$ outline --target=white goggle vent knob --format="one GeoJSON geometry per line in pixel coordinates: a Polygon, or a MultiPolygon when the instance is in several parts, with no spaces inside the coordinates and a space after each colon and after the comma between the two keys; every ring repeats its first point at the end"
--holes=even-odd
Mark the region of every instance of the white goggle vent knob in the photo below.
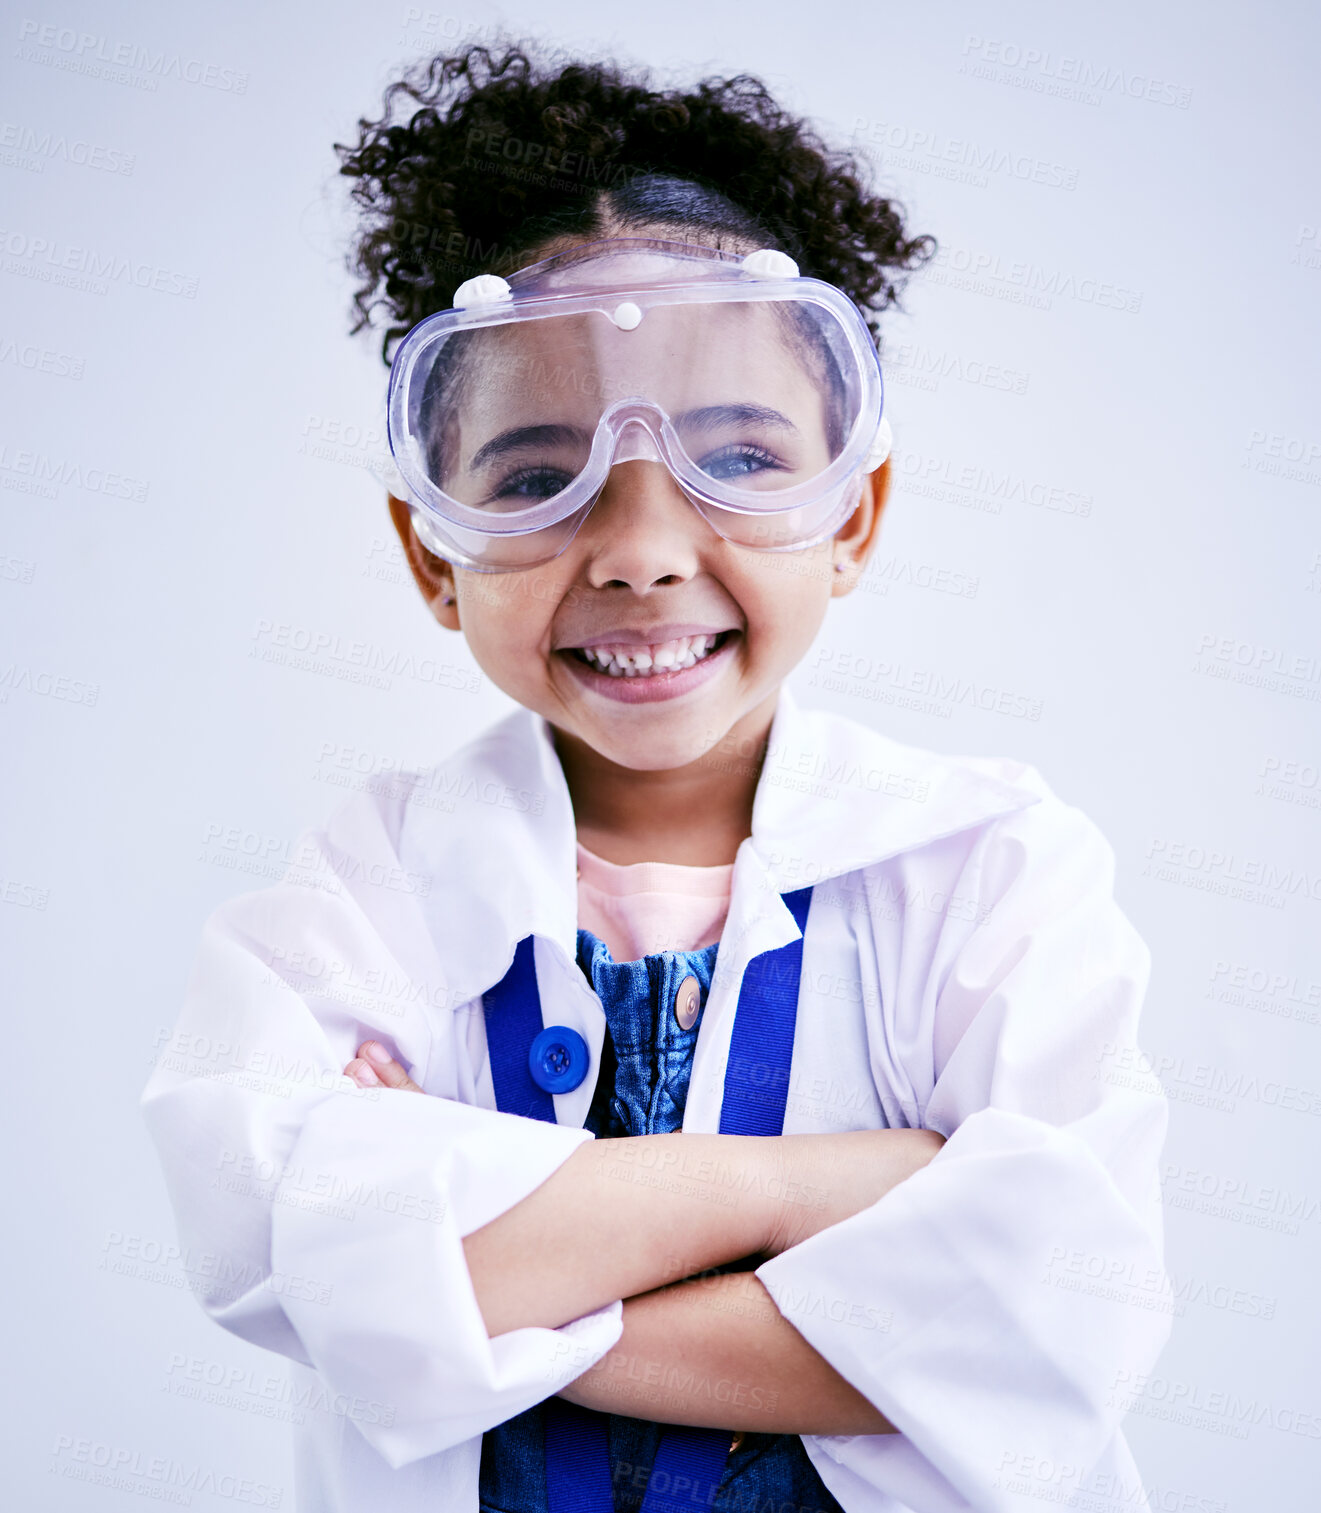
{"type": "Polygon", "coordinates": [[[643,317],[643,312],[637,304],[631,301],[624,301],[611,312],[610,318],[618,329],[629,331],[635,329],[640,323],[643,317]]]}
{"type": "Polygon", "coordinates": [[[458,309],[512,300],[512,291],[507,281],[498,275],[482,274],[463,282],[454,293],[453,308],[458,309]]]}
{"type": "Polygon", "coordinates": [[[771,249],[760,249],[746,255],[741,262],[741,267],[747,272],[756,276],[771,278],[795,278],[800,276],[800,271],[795,261],[785,253],[771,249]]]}

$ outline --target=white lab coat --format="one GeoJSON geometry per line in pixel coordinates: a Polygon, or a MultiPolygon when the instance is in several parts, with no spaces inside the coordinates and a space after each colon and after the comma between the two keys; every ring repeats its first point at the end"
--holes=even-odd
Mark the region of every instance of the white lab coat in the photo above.
{"type": "MultiPolygon", "coordinates": [[[[814,1466],[847,1513],[1033,1509],[1081,1488],[1147,1507],[1120,1428],[1126,1384],[1151,1369],[1169,1333],[1157,1167],[1168,1111],[1158,1089],[1130,1073],[1150,953],[1113,898],[1114,852],[1093,823],[1020,762],[943,755],[896,742],[849,719],[801,709],[782,691],[695,1052],[683,1130],[716,1132],[732,1021],[747,961],[799,933],[779,894],[812,883],[785,1133],[924,1125],[948,1137],[930,1164],[872,1206],[756,1269],[784,1316],[901,1432],[803,1439],[814,1466]]],[[[180,1021],[142,1096],[201,1301],[216,1323],[295,1362],[289,1406],[298,1430],[299,1509],[343,1513],[476,1513],[481,1433],[561,1389],[609,1350],[622,1333],[619,1300],[558,1329],[524,1328],[488,1339],[475,1302],[460,1240],[536,1189],[583,1140],[606,1024],[576,961],[575,828],[567,787],[544,720],[519,709],[435,768],[352,798],[299,844],[283,882],[223,903],[207,921],[180,1021]],[[518,940],[533,933],[544,1023],[572,1025],[587,1040],[593,1069],[577,1090],[554,1097],[558,1125],[496,1112],[479,997],[505,974],[518,940]],[[430,1096],[354,1088],[341,1070],[365,1037],[383,1039],[430,1096]]]]}

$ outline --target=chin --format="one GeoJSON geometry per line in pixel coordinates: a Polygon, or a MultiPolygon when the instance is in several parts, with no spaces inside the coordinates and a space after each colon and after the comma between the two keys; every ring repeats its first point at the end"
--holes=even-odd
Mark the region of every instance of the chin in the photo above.
{"type": "Polygon", "coordinates": [[[708,730],[699,735],[695,732],[685,738],[682,732],[657,732],[654,736],[627,742],[607,739],[589,742],[597,752],[620,767],[636,771],[666,771],[686,766],[698,760],[719,743],[721,733],[708,730]]]}

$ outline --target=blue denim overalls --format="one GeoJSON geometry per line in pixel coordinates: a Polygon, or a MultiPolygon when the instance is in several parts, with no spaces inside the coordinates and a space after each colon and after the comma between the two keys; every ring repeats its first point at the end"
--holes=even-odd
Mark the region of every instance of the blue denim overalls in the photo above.
{"type": "MultiPolygon", "coordinates": [[[[664,952],[617,964],[604,943],[585,929],[578,930],[578,963],[601,1000],[608,1026],[595,1094],[585,1124],[599,1139],[669,1132],[681,1128],[691,1070],[692,1057],[714,968],[718,945],[694,952],[664,952]],[[685,1030],[675,1016],[676,994],[687,977],[697,978],[701,1006],[696,1020],[685,1030]]],[[[746,1432],[738,1448],[729,1454],[712,1513],[844,1513],[815,1472],[798,1435],[746,1432]]],[[[549,1513],[542,1403],[487,1432],[483,1438],[480,1475],[480,1513],[549,1513]]],[[[611,1475],[616,1513],[639,1513],[662,1431],[658,1423],[609,1414],[611,1475]]],[[[750,1269],[749,1263],[734,1262],[715,1271],[750,1269]]]]}

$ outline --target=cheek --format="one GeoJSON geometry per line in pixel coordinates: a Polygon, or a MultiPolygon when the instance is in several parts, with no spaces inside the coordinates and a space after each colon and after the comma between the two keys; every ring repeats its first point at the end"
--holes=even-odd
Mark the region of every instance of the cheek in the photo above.
{"type": "Polygon", "coordinates": [[[502,686],[524,682],[540,663],[538,653],[546,619],[539,606],[531,604],[522,596],[495,593],[480,584],[469,597],[467,606],[460,604],[461,627],[474,657],[487,675],[502,686]]]}
{"type": "Polygon", "coordinates": [[[750,626],[755,629],[756,638],[767,650],[787,653],[803,650],[816,636],[829,601],[829,586],[824,580],[824,573],[830,571],[829,560],[805,559],[794,554],[785,554],[771,567],[759,573],[754,584],[749,585],[742,601],[750,626]]]}

